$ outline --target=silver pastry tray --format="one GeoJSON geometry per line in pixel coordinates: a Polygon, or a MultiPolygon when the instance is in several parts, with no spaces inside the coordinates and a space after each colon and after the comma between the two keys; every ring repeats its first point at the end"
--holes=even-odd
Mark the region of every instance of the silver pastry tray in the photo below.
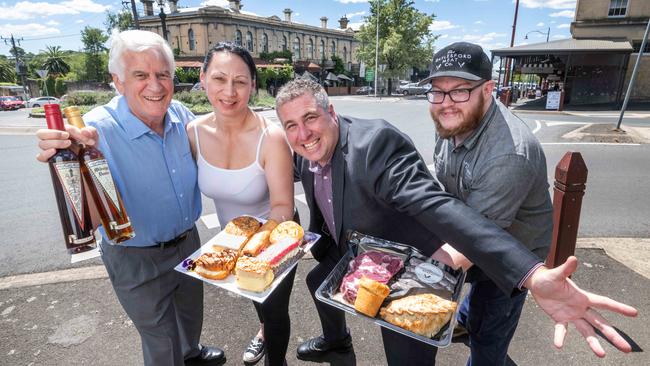
{"type": "MultiPolygon", "coordinates": [[[[287,267],[280,275],[276,277],[268,288],[261,292],[254,292],[240,289],[236,284],[236,278],[234,274],[231,274],[223,280],[214,280],[205,278],[183,266],[186,260],[190,259],[194,261],[203,253],[215,251],[212,247],[213,243],[215,242],[213,238],[203,245],[174,268],[176,271],[195,278],[209,284],[216,286],[233,293],[250,299],[259,303],[263,303],[268,297],[279,285],[293,268],[297,265],[299,261],[311,248],[319,239],[320,235],[309,232],[305,232],[304,238],[293,264],[287,267]]],[[[215,238],[221,234],[220,232],[215,238]]]]}
{"type": "MultiPolygon", "coordinates": [[[[334,269],[323,282],[316,292],[316,298],[320,301],[353,315],[365,318],[383,327],[431,345],[442,348],[447,346],[451,343],[454,327],[456,323],[456,316],[461,303],[461,293],[466,274],[462,269],[456,270],[442,263],[432,259],[428,263],[435,265],[443,272],[445,279],[449,281],[451,297],[442,296],[449,300],[457,302],[456,310],[451,319],[437,334],[430,338],[417,334],[387,322],[379,318],[379,314],[374,318],[369,317],[355,310],[354,306],[343,300],[339,289],[342,280],[348,272],[349,263],[358,255],[368,250],[377,250],[386,252],[406,258],[405,263],[412,255],[421,255],[417,249],[407,245],[392,242],[358,233],[353,232],[348,235],[348,242],[350,249],[346,254],[337,264],[334,269]]],[[[389,286],[404,274],[405,269],[401,269],[389,282],[389,286]]],[[[393,290],[384,303],[385,306],[393,294],[393,290]]]]}

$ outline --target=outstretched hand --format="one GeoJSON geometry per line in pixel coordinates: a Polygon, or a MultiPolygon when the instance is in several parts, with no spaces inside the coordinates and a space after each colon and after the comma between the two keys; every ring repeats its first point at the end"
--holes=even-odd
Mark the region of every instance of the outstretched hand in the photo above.
{"type": "Polygon", "coordinates": [[[567,331],[568,323],[573,323],[576,328],[586,340],[593,352],[599,357],[604,357],[606,353],[597,338],[595,329],[599,331],[617,348],[623,352],[628,353],[632,349],[630,345],[609,323],[596,309],[607,310],[631,317],[637,316],[637,309],[604,296],[598,295],[581,289],[568,277],[575,272],[577,265],[577,257],[571,256],[562,265],[552,269],[542,267],[535,271],[528,279],[525,284],[542,310],[548,314],[555,322],[555,328],[554,345],[558,348],[562,348],[567,331]]]}
{"type": "Polygon", "coordinates": [[[98,140],[98,134],[95,128],[91,127],[85,127],[82,129],[69,125],[65,125],[66,131],[62,131],[49,129],[41,129],[36,132],[36,136],[40,140],[38,146],[42,150],[37,156],[37,161],[46,162],[56,153],[56,149],[62,149],[70,147],[72,143],[72,139],[85,145],[94,146],[98,140]]]}

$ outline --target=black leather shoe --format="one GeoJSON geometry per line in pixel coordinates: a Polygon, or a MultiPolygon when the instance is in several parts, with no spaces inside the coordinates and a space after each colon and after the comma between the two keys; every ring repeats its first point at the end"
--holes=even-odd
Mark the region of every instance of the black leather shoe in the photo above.
{"type": "Polygon", "coordinates": [[[188,366],[216,366],[221,365],[225,363],[226,359],[224,351],[216,347],[212,347],[204,346],[200,345],[201,349],[200,353],[198,356],[185,360],[185,365],[188,366]]]}
{"type": "Polygon", "coordinates": [[[307,361],[315,359],[319,359],[324,357],[331,352],[346,353],[352,349],[352,341],[349,335],[347,337],[341,340],[333,341],[326,341],[323,336],[312,338],[300,345],[297,350],[297,357],[298,359],[307,361]]]}

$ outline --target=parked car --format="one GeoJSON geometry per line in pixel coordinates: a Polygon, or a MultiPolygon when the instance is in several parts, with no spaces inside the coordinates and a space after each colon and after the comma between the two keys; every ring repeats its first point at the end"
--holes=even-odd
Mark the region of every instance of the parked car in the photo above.
{"type": "Polygon", "coordinates": [[[0,110],[16,110],[20,108],[24,108],[25,106],[25,102],[19,98],[15,96],[1,96],[0,99],[0,110]]]}
{"type": "Polygon", "coordinates": [[[429,88],[429,84],[420,86],[419,87],[418,83],[407,83],[409,84],[400,85],[396,90],[397,92],[402,94],[406,96],[407,95],[416,95],[423,94],[427,92],[429,88]]]}
{"type": "Polygon", "coordinates": [[[49,96],[41,96],[43,97],[31,98],[27,103],[27,107],[30,108],[36,107],[40,107],[46,104],[60,104],[60,100],[57,98],[49,96]]]}
{"type": "Polygon", "coordinates": [[[374,89],[370,86],[364,86],[357,89],[356,92],[357,95],[365,95],[372,94],[374,93],[374,89]]]}

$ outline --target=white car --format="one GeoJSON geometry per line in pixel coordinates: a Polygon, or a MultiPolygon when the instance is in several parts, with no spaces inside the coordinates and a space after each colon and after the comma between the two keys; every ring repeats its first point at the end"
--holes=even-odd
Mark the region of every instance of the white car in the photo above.
{"type": "Polygon", "coordinates": [[[411,95],[417,95],[426,93],[429,89],[430,86],[427,84],[420,86],[416,83],[407,83],[409,84],[400,85],[396,90],[397,92],[402,94],[406,96],[411,95]]]}
{"type": "Polygon", "coordinates": [[[46,104],[60,104],[60,100],[57,98],[49,96],[41,96],[43,97],[32,98],[28,100],[27,105],[28,108],[39,107],[41,107],[46,104]]]}

